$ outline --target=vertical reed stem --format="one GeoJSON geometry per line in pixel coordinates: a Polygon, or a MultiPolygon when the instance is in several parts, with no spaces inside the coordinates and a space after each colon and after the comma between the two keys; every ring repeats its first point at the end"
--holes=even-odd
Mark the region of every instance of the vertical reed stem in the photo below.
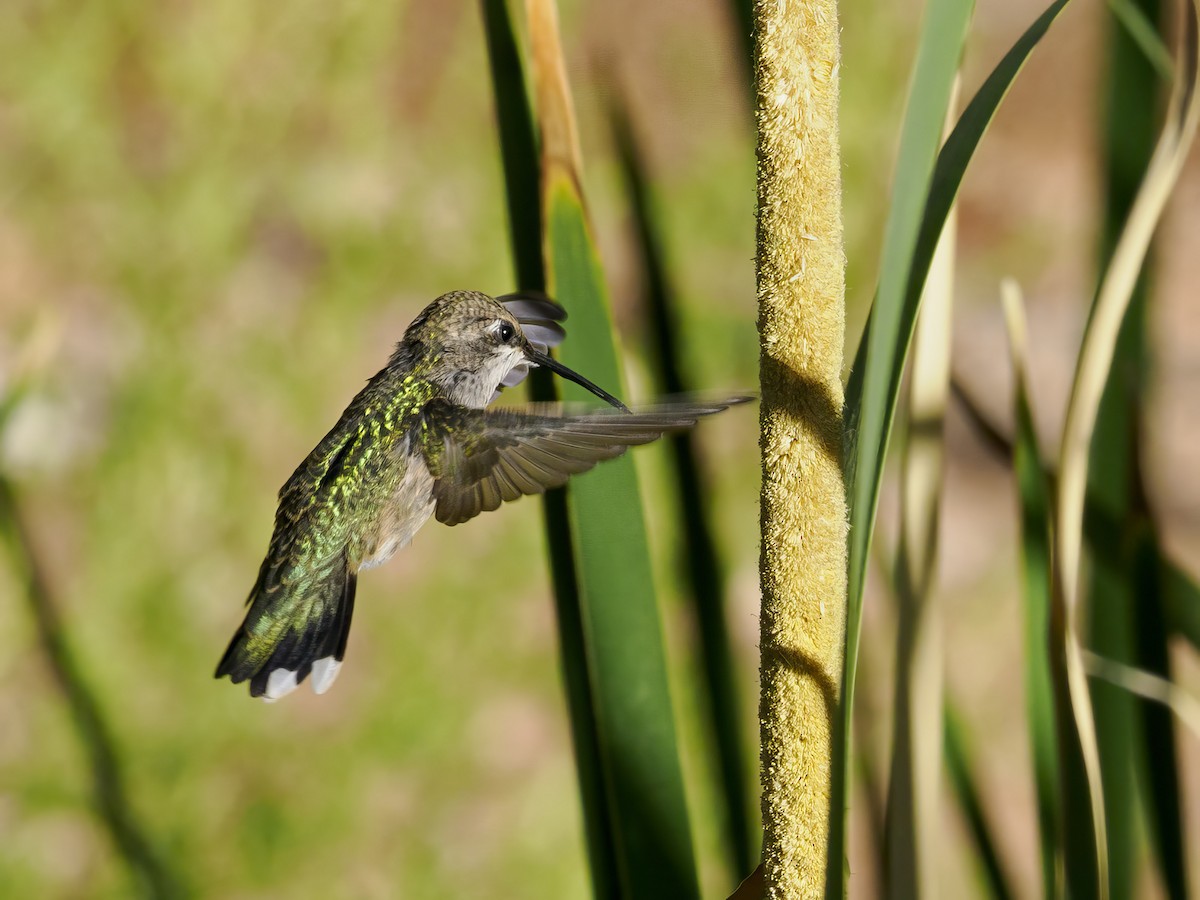
{"type": "Polygon", "coordinates": [[[761,363],[762,544],[761,719],[764,841],[763,858],[767,897],[817,897],[824,889],[831,812],[834,718],[839,715],[846,607],[846,505],[841,464],[843,396],[841,378],[844,325],[844,273],[838,131],[838,26],[835,0],[756,0],[754,51],[758,136],[758,190],[757,277],[761,363]]]}

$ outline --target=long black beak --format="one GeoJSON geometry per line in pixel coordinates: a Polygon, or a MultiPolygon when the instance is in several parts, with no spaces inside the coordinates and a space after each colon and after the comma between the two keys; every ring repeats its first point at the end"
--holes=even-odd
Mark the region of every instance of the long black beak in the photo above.
{"type": "Polygon", "coordinates": [[[627,413],[631,411],[618,399],[595,384],[546,354],[540,352],[530,347],[526,352],[527,358],[537,366],[546,368],[560,376],[579,385],[607,402],[614,407],[627,413]]]}

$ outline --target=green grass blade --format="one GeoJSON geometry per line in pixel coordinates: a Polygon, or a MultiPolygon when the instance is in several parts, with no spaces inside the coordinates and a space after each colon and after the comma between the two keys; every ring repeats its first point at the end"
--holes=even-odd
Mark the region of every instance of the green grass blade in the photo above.
{"type": "MultiPolygon", "coordinates": [[[[1034,740],[1035,774],[1039,789],[1039,823],[1045,829],[1045,811],[1052,802],[1057,814],[1054,824],[1056,854],[1061,855],[1065,882],[1070,896],[1095,897],[1106,895],[1102,809],[1096,805],[1094,772],[1089,769],[1088,750],[1096,747],[1089,706],[1077,709],[1079,668],[1072,673],[1071,649],[1079,650],[1063,595],[1054,593],[1052,512],[1048,486],[1037,465],[1037,443],[1029,397],[1026,364],[1027,333],[1020,293],[1013,282],[1005,283],[1003,297],[1014,368],[1017,435],[1014,456],[1022,507],[1022,555],[1027,609],[1028,654],[1045,654],[1048,695],[1030,697],[1031,734],[1034,740]],[[1048,742],[1043,710],[1048,701],[1052,709],[1054,742],[1057,753],[1056,777],[1050,776],[1045,755],[1048,742]],[[1048,784],[1058,793],[1055,801],[1040,794],[1043,784],[1048,784]],[[1040,613],[1044,607],[1046,628],[1041,630],[1040,613]]],[[[1030,660],[1027,691],[1037,690],[1041,666],[1030,660]]],[[[1058,896],[1059,875],[1056,861],[1052,896],[1058,896]]],[[[1043,855],[1048,844],[1044,829],[1042,835],[1043,855]]],[[[1043,878],[1050,879],[1043,856],[1043,878]]]]}
{"type": "Polygon", "coordinates": [[[1142,0],[1108,0],[1109,8],[1125,33],[1127,42],[1137,49],[1161,80],[1168,81],[1173,77],[1173,64],[1170,52],[1160,36],[1156,23],[1161,17],[1161,3],[1148,4],[1142,0]]]}
{"type": "MultiPolygon", "coordinates": [[[[903,898],[935,894],[941,847],[939,804],[944,738],[941,731],[944,714],[942,675],[943,665],[941,606],[937,591],[938,527],[943,485],[945,408],[948,397],[954,290],[955,217],[952,211],[939,241],[926,283],[913,341],[912,365],[905,398],[907,417],[900,467],[900,528],[895,577],[898,606],[892,754],[887,815],[887,869],[885,896],[903,898]]],[[[954,99],[948,108],[946,129],[953,123],[954,99]]],[[[951,97],[958,97],[957,83],[951,97]]]]}
{"type": "Polygon", "coordinates": [[[0,475],[0,538],[8,552],[16,581],[22,585],[36,628],[41,649],[64,696],[89,765],[95,809],[117,852],[128,868],[137,887],[136,894],[157,900],[182,897],[188,894],[174,871],[165,863],[132,806],[125,783],[124,766],[110,724],[69,647],[47,580],[36,558],[28,531],[24,525],[13,486],[6,476],[0,475]]]}
{"type": "MultiPolygon", "coordinates": [[[[1141,741],[1140,774],[1151,840],[1167,896],[1175,900],[1188,897],[1183,810],[1180,801],[1183,792],[1174,718],[1169,707],[1139,696],[1137,706],[1139,730],[1131,736],[1141,741]]],[[[1140,475],[1141,465],[1134,462],[1139,474],[1134,511],[1135,531],[1131,536],[1133,593],[1139,600],[1138,612],[1134,619],[1135,653],[1136,667],[1169,683],[1171,679],[1169,644],[1170,633],[1166,613],[1166,595],[1157,553],[1158,538],[1140,475]]]]}
{"type": "Polygon", "coordinates": [[[545,290],[541,246],[541,210],[539,198],[539,154],[522,59],[507,0],[481,0],[481,4],[506,190],[506,207],[511,238],[511,247],[518,289],[545,290]]]}
{"type": "MultiPolygon", "coordinates": [[[[49,584],[21,510],[15,486],[5,473],[0,472],[0,542],[7,552],[15,581],[23,590],[43,656],[64,697],[89,766],[96,813],[142,895],[157,900],[187,896],[188,892],[176,871],[164,860],[134,809],[125,786],[124,767],[116,738],[102,707],[93,692],[72,651],[49,584]]],[[[60,338],[57,317],[51,313],[42,313],[8,373],[9,383],[0,395],[0,438],[21,402],[31,393],[48,365],[60,338]]]]}
{"type": "MultiPolygon", "coordinates": [[[[1176,635],[1200,648],[1200,588],[1193,578],[1165,553],[1149,516],[1139,512],[1141,524],[1133,532],[1137,549],[1132,555],[1135,577],[1135,593],[1141,598],[1162,593],[1162,626],[1166,637],[1176,635]],[[1146,571],[1145,565],[1153,565],[1154,571],[1146,571]]],[[[967,419],[998,456],[1013,457],[1013,442],[983,411],[961,384],[955,383],[955,394],[967,419]]],[[[1115,521],[1088,495],[1085,523],[1085,537],[1094,557],[1117,544],[1114,535],[1122,529],[1124,523],[1115,521]]],[[[1043,821],[1052,808],[1044,802],[1045,792],[1054,790],[1055,778],[1052,758],[1038,748],[1038,732],[1046,733],[1046,726],[1037,726],[1046,717],[1032,705],[1037,692],[1031,698],[1031,713],[1038,792],[1039,814],[1043,821]]],[[[1166,760],[1160,773],[1158,765],[1145,767],[1152,780],[1168,779],[1171,773],[1177,774],[1174,745],[1163,737],[1153,737],[1155,749],[1144,751],[1148,761],[1166,760]]],[[[1164,644],[1141,637],[1145,626],[1141,619],[1134,619],[1140,653],[1164,659],[1161,671],[1165,672],[1164,644]]],[[[1168,810],[1177,803],[1178,792],[1168,786],[1158,787],[1151,786],[1158,803],[1168,810]]],[[[1045,632],[1026,619],[1031,647],[1045,642],[1045,632]]],[[[1043,461],[1036,464],[1050,491],[1054,490],[1055,478],[1043,461]]],[[[1159,860],[1165,872],[1177,867],[1173,859],[1159,860]]],[[[1172,853],[1170,846],[1156,841],[1156,853],[1172,853]]],[[[1027,466],[1025,475],[1018,478],[1037,478],[1036,470],[1027,466]]],[[[1044,683],[1044,677],[1031,678],[1027,672],[1027,683],[1044,683]]],[[[1144,630],[1152,634],[1158,630],[1158,625],[1150,624],[1144,630]]],[[[1037,447],[1032,445],[1026,456],[1033,460],[1037,447]]],[[[1027,578],[1025,583],[1037,585],[1037,578],[1027,578]]],[[[1152,810],[1152,820],[1162,814],[1152,810]]],[[[1152,727],[1164,727],[1147,725],[1147,738],[1152,727]]]]}
{"type": "MultiPolygon", "coordinates": [[[[602,772],[596,712],[593,701],[575,557],[565,488],[548,491],[543,498],[543,522],[555,600],[561,668],[567,701],[594,896],[601,897],[614,895],[620,878],[613,833],[612,814],[602,772]]],[[[515,273],[520,288],[542,290],[545,285],[542,257],[540,178],[540,162],[523,65],[508,4],[503,0],[483,0],[482,6],[506,186],[506,194],[515,273]]],[[[550,372],[534,371],[529,381],[534,400],[557,400],[557,388],[550,372]]]]}
{"type": "MultiPolygon", "coordinates": [[[[968,105],[939,154],[931,179],[925,175],[922,153],[933,154],[941,124],[928,109],[920,119],[920,137],[910,140],[921,148],[901,155],[912,171],[898,164],[896,183],[917,196],[891,210],[880,284],[846,388],[845,451],[850,516],[848,620],[843,712],[837,725],[842,749],[834,767],[834,795],[847,798],[846,758],[861,621],[862,593],[884,459],[904,365],[921,294],[935,247],[970,160],[999,106],[1028,57],[1070,0],[1056,0],[1026,31],[994,69],[968,105]],[[924,203],[918,228],[914,203],[924,203]]],[[[943,46],[935,67],[938,84],[919,94],[926,105],[938,106],[937,116],[943,116],[963,37],[960,33],[953,53],[943,46]]],[[[827,897],[844,895],[844,836],[841,829],[833,829],[827,897]]],[[[952,8],[958,31],[964,30],[970,8],[952,8]]],[[[914,79],[913,96],[924,90],[923,79],[914,79]]],[[[845,802],[834,814],[844,816],[845,802]]]]}
{"type": "MultiPolygon", "coordinates": [[[[1160,136],[1122,227],[1096,296],[1077,365],[1063,433],[1055,523],[1055,598],[1065,620],[1065,647],[1071,704],[1086,763],[1097,844],[1097,887],[1101,896],[1107,896],[1105,820],[1099,754],[1077,632],[1080,613],[1081,552],[1089,474],[1089,450],[1095,431],[1106,386],[1111,378],[1120,334],[1153,235],[1180,174],[1200,121],[1200,38],[1200,7],[1193,2],[1184,18],[1179,71],[1160,136]]],[[[1068,882],[1074,891],[1087,893],[1091,883],[1071,884],[1071,858],[1068,853],[1068,882]]]]}
{"type": "MultiPolygon", "coordinates": [[[[846,895],[845,817],[849,799],[850,730],[864,582],[884,462],[905,354],[895,357],[903,322],[901,304],[910,272],[952,88],[973,7],[971,0],[933,0],[926,10],[894,178],[894,193],[885,234],[880,280],[872,310],[874,325],[866,330],[846,394],[844,448],[849,523],[847,625],[841,715],[835,717],[834,734],[835,750],[831,789],[833,802],[825,896],[838,899],[846,895]]],[[[911,326],[902,345],[906,351],[911,326]]]]}
{"type": "MultiPolygon", "coordinates": [[[[1165,613],[1169,632],[1187,641],[1194,647],[1200,649],[1200,586],[1194,578],[1169,556],[1155,535],[1155,552],[1164,598],[1165,613]]],[[[966,419],[989,448],[998,456],[1007,459],[1012,455],[1013,441],[996,422],[992,421],[961,382],[954,378],[952,382],[952,391],[966,419]]],[[[1120,525],[1106,517],[1096,504],[1088,502],[1085,522],[1085,536],[1091,549],[1104,544],[1106,532],[1114,532],[1120,525]]],[[[1053,490],[1055,477],[1044,461],[1043,471],[1053,490]]]]}
{"type": "Polygon", "coordinates": [[[1174,562],[1166,556],[1160,544],[1156,544],[1156,552],[1166,607],[1165,611],[1170,631],[1185,639],[1196,649],[1200,651],[1200,584],[1174,562]]]}
{"type": "MultiPolygon", "coordinates": [[[[862,338],[866,350],[865,365],[856,364],[847,393],[847,476],[851,530],[849,552],[850,641],[853,649],[847,658],[847,701],[852,697],[853,655],[856,650],[862,590],[883,465],[895,409],[900,378],[916,312],[916,297],[910,316],[902,305],[916,258],[924,209],[930,192],[946,112],[973,8],[971,0],[932,0],[926,12],[901,140],[892,202],[885,234],[880,279],[871,314],[871,327],[862,338]]],[[[921,274],[922,286],[945,215],[951,207],[947,203],[921,274]]]]}
{"type": "MultiPolygon", "coordinates": [[[[612,815],[613,837],[621,879],[618,893],[632,898],[697,897],[699,890],[676,739],[663,641],[633,459],[626,455],[573,482],[568,498],[599,741],[600,759],[612,815]]],[[[548,289],[572,312],[572,339],[563,346],[563,362],[602,384],[619,391],[622,379],[602,269],[590,233],[580,185],[578,145],[553,4],[547,0],[529,4],[541,140],[545,259],[548,289]]]]}
{"type": "MultiPolygon", "coordinates": [[[[1024,33],[987,78],[961,116],[958,124],[939,154],[923,216],[908,283],[903,321],[908,327],[898,329],[899,336],[910,335],[916,312],[916,306],[938,238],[955,198],[968,164],[1000,105],[1028,57],[1070,0],[1056,0],[1024,33]]],[[[847,413],[853,416],[852,424],[858,424],[864,394],[866,367],[875,305],[857,350],[846,391],[847,413]]],[[[850,451],[859,438],[857,433],[847,428],[850,451]]],[[[848,451],[847,459],[853,463],[853,455],[848,451]]]]}
{"type": "MultiPolygon", "coordinates": [[[[1103,510],[1103,517],[1119,526],[1096,535],[1088,593],[1089,647],[1099,655],[1132,666],[1136,660],[1135,635],[1151,645],[1166,643],[1164,634],[1141,633],[1162,620],[1160,594],[1141,592],[1135,561],[1143,519],[1134,513],[1138,476],[1136,464],[1145,376],[1148,366],[1146,341],[1147,275],[1145,268],[1137,280],[1118,338],[1091,441],[1088,468],[1087,505],[1103,510]]],[[[1103,135],[1105,212],[1101,260],[1110,259],[1154,150],[1159,80],[1153,66],[1126,28],[1113,18],[1109,24],[1106,120],[1103,135]]],[[[1104,792],[1111,896],[1122,899],[1132,896],[1137,860],[1136,772],[1144,785],[1150,778],[1137,754],[1145,738],[1139,708],[1147,705],[1116,685],[1094,681],[1091,690],[1104,792]]],[[[1148,24],[1161,14],[1159,0],[1130,0],[1126,4],[1148,24]]],[[[1173,844],[1179,836],[1178,820],[1173,827],[1151,829],[1173,844]]],[[[1151,719],[1173,728],[1170,714],[1158,709],[1151,719]]],[[[1153,761],[1153,768],[1173,762],[1173,753],[1166,759],[1153,761]]]]}
{"type": "Polygon", "coordinates": [[[866,742],[860,742],[856,745],[855,758],[855,773],[863,800],[864,812],[867,823],[864,855],[872,861],[867,868],[873,874],[875,881],[869,884],[861,877],[855,889],[865,896],[883,896],[883,882],[886,877],[886,857],[885,853],[886,831],[886,800],[880,777],[866,747],[866,742]]]}
{"type": "MultiPolygon", "coordinates": [[[[612,807],[613,826],[624,895],[634,897],[697,896],[698,890],[669,693],[665,658],[636,476],[631,457],[625,456],[585,476],[570,488],[568,508],[574,539],[599,734],[601,761],[612,807]]],[[[605,385],[621,384],[601,273],[575,184],[558,176],[549,181],[546,198],[548,275],[552,291],[572,312],[575,342],[561,354],[566,364],[605,385]]]]}
{"type": "Polygon", "coordinates": [[[970,755],[965,732],[959,716],[947,702],[945,707],[943,724],[946,766],[953,794],[966,821],[969,833],[979,855],[989,895],[997,900],[1007,900],[1016,896],[1011,887],[1011,881],[1002,864],[992,830],[987,820],[986,810],[971,770],[970,755]]]}
{"type": "Polygon", "coordinates": [[[1050,484],[1042,466],[1024,373],[1024,324],[1014,284],[1005,284],[1005,296],[1017,383],[1014,397],[1016,434],[1010,450],[1019,492],[1021,533],[1021,573],[1025,626],[1025,689],[1035,783],[1043,889],[1045,898],[1059,897],[1058,861],[1061,857],[1058,742],[1056,731],[1053,676],[1050,663],[1050,623],[1051,607],[1050,584],[1050,484]]]}
{"type": "MultiPolygon", "coordinates": [[[[747,783],[747,757],[743,739],[743,721],[726,612],[725,575],[711,525],[712,515],[692,432],[685,431],[669,437],[676,479],[677,519],[683,524],[684,566],[699,642],[709,715],[714,768],[719,775],[718,791],[724,806],[726,845],[733,871],[742,876],[754,867],[747,783]]],[[[633,209],[638,249],[645,282],[648,318],[654,345],[654,369],[660,391],[667,395],[685,394],[690,386],[682,371],[676,294],[669,280],[644,164],[625,110],[613,105],[612,118],[622,172],[633,209]]]]}

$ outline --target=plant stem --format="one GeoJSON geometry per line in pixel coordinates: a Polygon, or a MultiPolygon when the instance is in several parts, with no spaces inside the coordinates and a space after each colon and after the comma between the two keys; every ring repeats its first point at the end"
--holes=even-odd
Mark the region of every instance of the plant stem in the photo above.
{"type": "Polygon", "coordinates": [[[761,684],[761,719],[765,889],[768,898],[818,896],[824,889],[831,808],[834,719],[839,716],[846,608],[846,504],[841,462],[843,393],[841,376],[844,329],[844,265],[838,132],[838,27],[834,0],[757,0],[754,10],[758,148],[757,279],[761,360],[762,547],[761,684]]]}

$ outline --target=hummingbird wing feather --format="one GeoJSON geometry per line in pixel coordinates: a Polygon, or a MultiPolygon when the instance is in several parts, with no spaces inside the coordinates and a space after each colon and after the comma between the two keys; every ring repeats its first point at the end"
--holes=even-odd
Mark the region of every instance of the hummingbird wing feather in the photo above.
{"type": "Polygon", "coordinates": [[[699,420],[745,398],[733,398],[715,403],[679,402],[629,413],[607,410],[574,414],[556,404],[535,405],[522,410],[468,409],[439,400],[430,403],[425,409],[425,425],[418,439],[433,478],[437,520],[450,525],[462,523],[505,502],[563,485],[571,475],[589,470],[599,462],[619,456],[630,446],[649,443],[667,432],[691,427],[699,420]]]}

